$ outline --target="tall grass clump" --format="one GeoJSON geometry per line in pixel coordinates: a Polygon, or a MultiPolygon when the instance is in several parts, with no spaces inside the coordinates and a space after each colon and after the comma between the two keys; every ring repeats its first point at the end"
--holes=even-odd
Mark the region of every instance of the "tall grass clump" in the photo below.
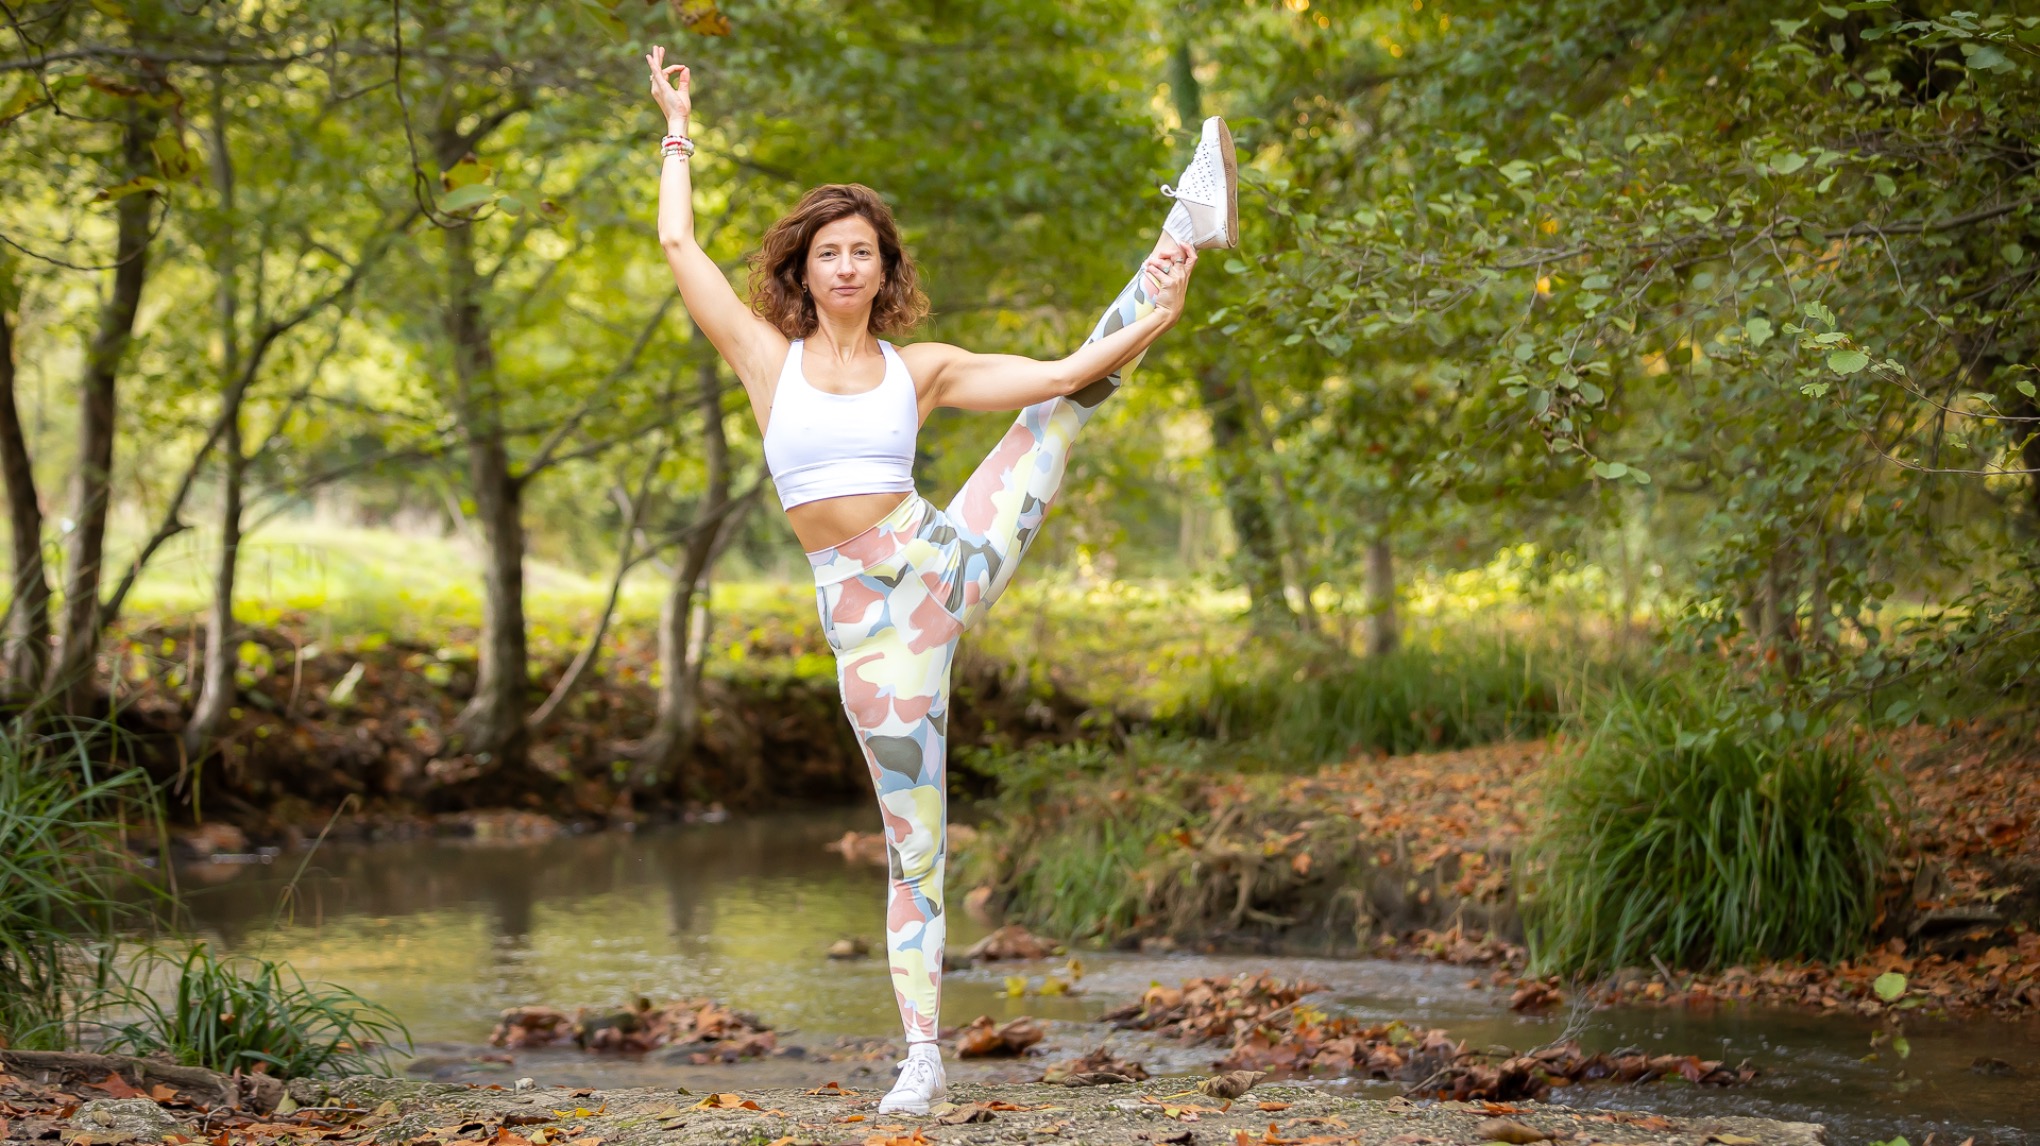
{"type": "Polygon", "coordinates": [[[135,772],[108,774],[95,766],[83,740],[36,736],[16,721],[0,725],[0,1044],[26,1049],[57,1049],[75,1041],[78,1001],[106,987],[116,928],[134,900],[121,897],[131,863],[122,842],[138,815],[147,823],[148,791],[135,772]]]}
{"type": "Polygon", "coordinates": [[[118,1004],[135,1017],[111,1025],[104,1050],[166,1055],[183,1064],[226,1072],[259,1069],[281,1078],[328,1073],[388,1073],[383,1049],[397,1037],[409,1042],[408,1031],[392,1012],[342,987],[308,984],[288,965],[248,956],[219,956],[199,942],[180,955],[151,947],[130,963],[118,1004]]]}
{"type": "Polygon", "coordinates": [[[1857,741],[1800,712],[1767,709],[1730,688],[1672,676],[1639,691],[1616,690],[1576,756],[1554,766],[1543,828],[1534,843],[1524,909],[1533,965],[1539,972],[1606,971],[1658,958],[1683,967],[1720,967],[1764,957],[1840,958],[1860,950],[1869,936],[1875,887],[1888,847],[1889,792],[1857,741]]]}
{"type": "Polygon", "coordinates": [[[1395,754],[1452,749],[1547,733],[1559,723],[1562,708],[1559,685],[1549,671],[1551,659],[1503,640],[1446,642],[1437,647],[1408,647],[1387,656],[1361,658],[1340,654],[1328,663],[1281,657],[1264,666],[1215,663],[1164,719],[1165,724],[1223,740],[1259,739],[1296,761],[1312,764],[1343,758],[1359,750],[1395,754]]]}

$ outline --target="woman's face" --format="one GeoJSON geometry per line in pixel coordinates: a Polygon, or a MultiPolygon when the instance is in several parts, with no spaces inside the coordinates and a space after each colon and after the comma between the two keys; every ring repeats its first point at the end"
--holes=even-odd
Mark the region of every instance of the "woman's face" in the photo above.
{"type": "Polygon", "coordinates": [[[875,227],[863,216],[853,214],[826,224],[816,232],[807,251],[806,284],[819,312],[850,318],[870,311],[884,276],[883,260],[875,227]]]}

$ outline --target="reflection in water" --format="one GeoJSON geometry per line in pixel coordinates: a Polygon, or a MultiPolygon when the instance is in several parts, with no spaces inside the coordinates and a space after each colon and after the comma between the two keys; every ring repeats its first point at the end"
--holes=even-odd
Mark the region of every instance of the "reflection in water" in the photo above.
{"type": "MultiPolygon", "coordinates": [[[[280,919],[278,904],[300,857],[257,868],[191,868],[183,880],[197,928],[225,949],[288,958],[306,977],[347,985],[399,1012],[421,1044],[457,1052],[483,1042],[500,1009],[519,1004],[614,1007],[643,994],[659,1000],[705,994],[762,1017],[788,1042],[826,1048],[841,1036],[898,1037],[898,1023],[883,957],[884,873],[822,850],[846,829],[877,826],[855,812],[772,817],[718,825],[571,837],[519,845],[445,841],[326,848],[317,854],[280,919]],[[836,938],[863,935],[876,957],[836,963],[822,954],[836,938]]],[[[1723,1092],[1673,1084],[1633,1088],[1581,1087],[1554,1095],[1559,1102],[1694,1114],[1749,1113],[1830,1123],[1836,1144],[1932,1134],[1950,1146],[1973,1134],[1980,1145],[2040,1142],[2040,1022],[1908,1022],[1911,1058],[1865,1061],[1875,1024],[1853,1019],[1745,1009],[1703,1013],[1635,1009],[1596,1014],[1583,1041],[1598,1050],[1626,1046],[1753,1063],[1765,1073],[1758,1086],[1723,1092]],[[2016,1074],[1990,1078],[1968,1069],[1978,1055],[2002,1059],[2016,1074]]],[[[1474,1045],[1535,1046],[1556,1036],[1565,1017],[1521,1018],[1504,1010],[1502,994],[1469,985],[1466,969],[1375,961],[1086,953],[1082,996],[1006,998],[1004,977],[1023,973],[1037,981],[1057,964],[972,969],[945,980],[944,1016],[950,1023],[1031,1014],[1051,1020],[1051,1051],[1074,1053],[1094,1046],[1105,1033],[1083,1021],[1143,990],[1150,982],[1263,969],[1331,984],[1331,1010],[1445,1028],[1474,1045]]],[[[567,1084],[713,1087],[812,1084],[831,1078],[874,1080],[888,1065],[789,1062],[706,1068],[549,1052],[520,1054],[515,1072],[567,1084]]],[[[1113,1042],[1162,1071],[1206,1069],[1214,1053],[1117,1033],[1113,1042]]],[[[950,919],[950,944],[961,950],[985,931],[959,912],[950,919]]],[[[966,1067],[961,1077],[1027,1077],[1027,1067],[966,1067]]],[[[1393,1091],[1374,1084],[1340,1084],[1381,1096],[1393,1091]]]]}

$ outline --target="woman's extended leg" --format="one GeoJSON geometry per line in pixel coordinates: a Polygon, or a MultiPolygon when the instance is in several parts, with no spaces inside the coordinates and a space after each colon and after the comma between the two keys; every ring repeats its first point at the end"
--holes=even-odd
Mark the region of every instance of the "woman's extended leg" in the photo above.
{"type": "MultiPolygon", "coordinates": [[[[1068,397],[1058,397],[1023,409],[1007,434],[963,486],[945,512],[960,533],[961,565],[951,586],[949,606],[966,630],[975,624],[1009,584],[1024,553],[1041,528],[1047,510],[1059,488],[1076,434],[1140,361],[1136,358],[1117,372],[1068,397]]],[[[1155,309],[1145,274],[1139,271],[1099,319],[1086,343],[1106,337],[1155,309]]]]}

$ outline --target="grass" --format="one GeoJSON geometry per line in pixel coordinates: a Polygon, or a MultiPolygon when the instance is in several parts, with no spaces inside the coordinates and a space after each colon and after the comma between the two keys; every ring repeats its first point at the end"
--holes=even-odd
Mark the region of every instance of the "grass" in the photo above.
{"type": "Polygon", "coordinates": [[[1231,863],[1214,866],[1196,840],[1214,842],[1273,825],[1292,828],[1297,817],[1282,796],[1286,773],[1251,754],[1204,742],[1149,735],[1135,738],[1118,752],[1096,743],[1037,746],[1017,752],[972,751],[966,764],[995,778],[999,795],[979,807],[984,827],[983,842],[962,853],[955,877],[959,885],[991,884],[999,887],[1011,914],[1032,927],[1065,939],[1109,941],[1134,931],[1192,932],[1224,919],[1236,901],[1239,873],[1231,863]]]}
{"type": "Polygon", "coordinates": [[[1555,765],[1544,829],[1534,843],[1525,904],[1533,967],[1540,972],[1609,971],[1657,958],[1682,967],[1711,968],[1765,958],[1807,957],[1831,960],[1859,951],[1869,934],[1875,884],[1888,844],[1889,794],[1857,740],[1799,714],[1756,705],[1726,685],[1672,675],[1641,689],[1615,691],[1575,759],[1555,765]]]}
{"type": "Polygon", "coordinates": [[[83,739],[30,736],[15,722],[0,728],[0,1044],[40,1050],[61,1047],[76,1039],[75,1002],[107,986],[117,927],[133,902],[121,896],[130,862],[122,840],[148,812],[146,787],[135,772],[108,774],[97,769],[83,739]]]}
{"type": "Polygon", "coordinates": [[[1505,637],[1451,636],[1382,657],[1319,656],[1314,663],[1297,653],[1254,665],[1236,659],[1207,664],[1203,678],[1164,719],[1170,726],[1223,741],[1261,740],[1288,758],[1308,766],[1340,759],[1359,751],[1399,754],[1450,749],[1545,734],[1558,724],[1564,708],[1551,654],[1505,637]]]}
{"type": "Polygon", "coordinates": [[[181,1063],[225,1072],[259,1070],[285,1078],[325,1074],[388,1073],[383,1049],[398,1037],[408,1044],[409,1032],[393,1013],[341,987],[307,983],[285,964],[247,956],[218,957],[204,943],[195,943],[181,954],[149,948],[127,966],[127,977],[112,1003],[136,1016],[111,1025],[103,1050],[170,1057],[181,1063]],[[150,988],[162,978],[171,981],[167,990],[150,988]]]}

